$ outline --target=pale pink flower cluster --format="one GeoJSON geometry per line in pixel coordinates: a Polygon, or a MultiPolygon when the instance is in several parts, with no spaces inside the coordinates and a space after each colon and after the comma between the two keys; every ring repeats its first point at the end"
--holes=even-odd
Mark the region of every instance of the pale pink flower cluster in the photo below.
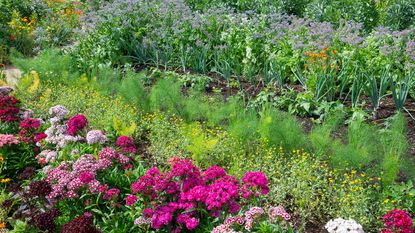
{"type": "Polygon", "coordinates": [[[93,193],[97,193],[100,182],[95,179],[95,178],[87,183],[83,182],[82,177],[84,172],[88,172],[95,176],[96,172],[101,169],[98,164],[94,156],[89,154],[87,154],[82,156],[71,166],[65,162],[61,163],[58,167],[47,170],[47,180],[52,186],[52,191],[48,196],[53,199],[60,198],[75,198],[79,195],[75,192],[83,187],[87,187],[93,193]]]}
{"type": "Polygon", "coordinates": [[[250,231],[254,222],[254,220],[258,218],[265,213],[263,209],[260,207],[252,207],[252,208],[245,212],[245,219],[244,217],[245,223],[245,229],[248,231],[250,231]]]}
{"type": "Polygon", "coordinates": [[[43,165],[48,163],[52,163],[56,161],[57,155],[58,155],[56,151],[50,150],[45,150],[43,151],[35,157],[38,161],[39,163],[43,165]]]}
{"type": "Polygon", "coordinates": [[[47,136],[44,140],[49,143],[54,144],[59,148],[64,148],[67,144],[71,142],[75,142],[79,141],[83,139],[81,136],[72,136],[67,133],[67,126],[65,120],[65,116],[68,114],[68,110],[64,107],[60,105],[57,105],[57,106],[50,108],[49,113],[51,114],[52,118],[50,118],[50,120],[51,126],[47,129],[46,129],[45,133],[47,136]]]}
{"type": "Polygon", "coordinates": [[[268,210],[268,215],[270,220],[274,222],[274,221],[278,221],[283,219],[287,221],[291,219],[291,215],[286,212],[284,208],[285,207],[279,206],[275,207],[270,207],[268,210]]]}
{"type": "Polygon", "coordinates": [[[142,216],[138,217],[140,218],[135,219],[134,224],[139,226],[144,225],[149,225],[151,224],[151,220],[150,218],[146,218],[142,216]]]}
{"type": "Polygon", "coordinates": [[[13,135],[4,134],[0,134],[0,147],[2,147],[6,145],[20,144],[19,143],[18,138],[13,135]]]}
{"type": "MultiPolygon", "coordinates": [[[[256,220],[264,216],[265,212],[263,208],[259,207],[253,207],[245,212],[243,216],[240,215],[232,217],[232,216],[225,219],[224,223],[214,228],[210,233],[243,233],[234,229],[239,227],[239,228],[243,227],[246,231],[250,232],[251,231],[256,220]]],[[[270,207],[268,210],[268,219],[267,219],[270,223],[273,222],[285,220],[286,221],[290,219],[290,216],[281,205],[277,207],[270,207]]]]}
{"type": "Polygon", "coordinates": [[[107,141],[107,138],[103,131],[99,130],[92,130],[88,132],[86,136],[87,143],[91,145],[96,143],[103,144],[107,141]]]}

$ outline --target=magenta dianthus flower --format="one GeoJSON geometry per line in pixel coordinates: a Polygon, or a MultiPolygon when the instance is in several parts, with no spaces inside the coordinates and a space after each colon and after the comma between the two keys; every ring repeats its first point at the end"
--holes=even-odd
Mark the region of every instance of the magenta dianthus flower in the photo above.
{"type": "Polygon", "coordinates": [[[136,147],[134,141],[131,137],[125,136],[120,136],[116,141],[116,145],[120,147],[124,153],[135,153],[136,151],[136,147]]]}
{"type": "Polygon", "coordinates": [[[250,198],[252,195],[256,196],[263,195],[267,194],[269,192],[268,181],[264,173],[260,172],[247,172],[243,178],[242,179],[243,184],[242,189],[242,196],[246,199],[250,198]]]}
{"type": "Polygon", "coordinates": [[[138,199],[139,198],[135,195],[129,195],[126,199],[126,205],[129,206],[130,206],[136,203],[138,199]]]}
{"type": "Polygon", "coordinates": [[[87,184],[94,180],[95,180],[95,175],[92,173],[87,171],[83,171],[85,172],[80,173],[79,178],[82,183],[87,184]]]}
{"type": "Polygon", "coordinates": [[[77,114],[69,119],[67,123],[67,133],[72,136],[75,136],[78,132],[86,127],[87,127],[88,123],[87,119],[84,115],[80,114],[77,114]]]}
{"type": "Polygon", "coordinates": [[[120,190],[116,188],[112,188],[108,190],[107,190],[103,198],[106,200],[114,199],[117,198],[120,192],[120,190]]]}
{"type": "Polygon", "coordinates": [[[403,210],[395,209],[390,211],[385,215],[384,214],[383,221],[385,226],[385,230],[382,232],[386,232],[388,231],[392,232],[407,233],[412,233],[414,229],[413,229],[412,225],[413,225],[411,217],[409,213],[403,210]]]}

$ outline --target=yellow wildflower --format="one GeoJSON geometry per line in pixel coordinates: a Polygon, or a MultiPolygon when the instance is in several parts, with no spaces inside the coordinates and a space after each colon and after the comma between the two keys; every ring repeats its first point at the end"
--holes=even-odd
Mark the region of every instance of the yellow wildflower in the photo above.
{"type": "Polygon", "coordinates": [[[6,179],[2,179],[1,178],[0,183],[5,183],[10,182],[10,178],[4,178],[6,179]]]}

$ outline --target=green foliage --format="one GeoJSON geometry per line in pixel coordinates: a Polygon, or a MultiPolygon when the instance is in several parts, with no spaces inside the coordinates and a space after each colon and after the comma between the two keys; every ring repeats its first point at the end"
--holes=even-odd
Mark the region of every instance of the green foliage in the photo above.
{"type": "Polygon", "coordinates": [[[333,147],[334,153],[332,158],[332,162],[334,166],[342,168],[350,167],[358,169],[362,169],[370,163],[375,161],[381,159],[378,148],[379,138],[375,135],[377,135],[377,129],[373,126],[366,123],[361,119],[356,119],[351,121],[347,130],[347,136],[345,140],[347,144],[343,144],[342,142],[338,140],[333,147]]]}
{"type": "Polygon", "coordinates": [[[316,154],[322,156],[327,156],[333,153],[332,148],[334,139],[332,137],[332,133],[340,129],[340,125],[344,119],[344,112],[338,111],[331,115],[327,117],[327,118],[321,125],[315,126],[309,136],[309,139],[316,154]]]}
{"type": "Polygon", "coordinates": [[[146,112],[149,110],[149,102],[146,90],[145,91],[144,82],[145,74],[144,72],[137,74],[131,71],[127,71],[127,73],[123,79],[122,79],[117,92],[120,96],[124,98],[127,102],[136,106],[146,112]]]}
{"type": "Polygon", "coordinates": [[[383,149],[384,155],[382,167],[384,172],[382,177],[385,184],[389,185],[394,183],[400,170],[400,167],[402,163],[401,161],[406,154],[408,148],[408,144],[406,136],[406,124],[405,119],[402,113],[398,113],[391,120],[389,128],[385,130],[381,138],[381,145],[383,149]]]}
{"type": "Polygon", "coordinates": [[[263,140],[267,140],[269,145],[274,146],[281,146],[286,149],[304,148],[306,145],[306,137],[304,133],[300,123],[290,114],[270,108],[264,110],[261,114],[261,119],[259,125],[259,133],[263,140]]]}
{"type": "Polygon", "coordinates": [[[411,26],[414,24],[415,8],[415,4],[413,1],[403,0],[394,0],[390,6],[386,9],[386,12],[384,17],[384,21],[385,25],[389,25],[392,29],[397,30],[402,30],[411,26]]]}
{"type": "Polygon", "coordinates": [[[411,212],[415,212],[415,187],[412,181],[408,181],[410,182],[391,185],[386,188],[383,193],[383,205],[381,205],[382,213],[386,213],[388,211],[395,209],[402,209],[411,212]]]}
{"type": "Polygon", "coordinates": [[[181,93],[181,84],[171,78],[166,77],[166,78],[160,80],[153,86],[149,96],[150,102],[150,107],[152,111],[159,111],[159,110],[173,113],[180,116],[184,116],[183,105],[183,97],[181,93]]]}
{"type": "Polygon", "coordinates": [[[20,69],[25,73],[30,73],[33,69],[38,73],[43,80],[49,80],[64,83],[72,82],[79,78],[79,73],[72,68],[71,61],[70,57],[61,53],[58,49],[49,49],[44,51],[37,56],[32,59],[25,58],[25,57],[15,53],[11,55],[11,60],[15,66],[16,66],[20,69]]]}

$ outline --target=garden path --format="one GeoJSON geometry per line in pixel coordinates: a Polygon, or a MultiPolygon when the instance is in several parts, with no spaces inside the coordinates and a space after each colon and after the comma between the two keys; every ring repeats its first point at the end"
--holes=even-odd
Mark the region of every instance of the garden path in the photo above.
{"type": "Polygon", "coordinates": [[[3,71],[4,75],[5,75],[7,84],[11,86],[15,86],[18,82],[22,75],[22,71],[15,67],[11,65],[7,65],[3,71]]]}

